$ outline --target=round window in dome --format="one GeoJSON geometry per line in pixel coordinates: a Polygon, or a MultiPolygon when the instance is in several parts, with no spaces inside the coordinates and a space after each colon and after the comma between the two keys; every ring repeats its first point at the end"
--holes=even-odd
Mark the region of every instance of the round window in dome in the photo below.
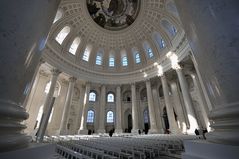
{"type": "Polygon", "coordinates": [[[141,0],[86,0],[87,4],[88,11],[93,20],[100,26],[105,29],[110,30],[116,31],[121,30],[129,26],[134,22],[138,15],[140,8],[140,4],[141,0]]]}

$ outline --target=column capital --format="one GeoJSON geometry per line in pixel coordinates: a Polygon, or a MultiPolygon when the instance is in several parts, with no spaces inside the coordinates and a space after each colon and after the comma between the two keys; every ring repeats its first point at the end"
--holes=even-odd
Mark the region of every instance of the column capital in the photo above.
{"type": "Polygon", "coordinates": [[[78,79],[75,77],[70,77],[69,80],[69,82],[73,82],[72,83],[76,81],[78,79]]]}
{"type": "Polygon", "coordinates": [[[51,71],[52,75],[54,76],[58,76],[61,72],[59,69],[55,68],[54,67],[51,71]]]}
{"type": "Polygon", "coordinates": [[[134,85],[135,87],[136,83],[135,82],[131,82],[130,85],[133,86],[134,85]]]}
{"type": "Polygon", "coordinates": [[[151,81],[149,79],[144,82],[146,82],[146,86],[149,85],[151,85],[151,81]]]}
{"type": "Polygon", "coordinates": [[[117,85],[116,88],[117,89],[121,89],[121,85],[117,85]]]}

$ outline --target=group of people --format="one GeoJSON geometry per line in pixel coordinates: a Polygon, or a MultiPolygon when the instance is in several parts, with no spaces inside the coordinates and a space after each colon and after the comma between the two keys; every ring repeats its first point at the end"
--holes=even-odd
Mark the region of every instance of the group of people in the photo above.
{"type": "Polygon", "coordinates": [[[203,135],[203,138],[206,139],[205,133],[206,134],[208,132],[206,128],[202,129],[204,128],[201,129],[197,130],[199,129],[195,129],[194,133],[196,134],[194,135],[203,135]]]}

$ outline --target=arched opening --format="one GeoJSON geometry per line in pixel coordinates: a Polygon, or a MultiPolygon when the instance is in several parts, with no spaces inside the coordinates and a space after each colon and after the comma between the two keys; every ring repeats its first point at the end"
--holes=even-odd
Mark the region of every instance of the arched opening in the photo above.
{"type": "Polygon", "coordinates": [[[107,112],[106,119],[106,132],[108,132],[113,131],[114,133],[114,112],[110,110],[110,111],[107,112]]]}
{"type": "Polygon", "coordinates": [[[166,131],[167,130],[169,130],[169,126],[170,128],[169,124],[167,112],[166,107],[164,107],[163,110],[163,118],[166,131]]]}
{"type": "Polygon", "coordinates": [[[149,118],[148,109],[146,108],[143,113],[144,119],[144,130],[145,134],[147,134],[149,129],[150,129],[150,123],[149,118]]]}
{"type": "Polygon", "coordinates": [[[128,118],[128,129],[127,127],[128,131],[126,132],[131,133],[132,127],[132,115],[130,113],[127,118],[128,118]]]}

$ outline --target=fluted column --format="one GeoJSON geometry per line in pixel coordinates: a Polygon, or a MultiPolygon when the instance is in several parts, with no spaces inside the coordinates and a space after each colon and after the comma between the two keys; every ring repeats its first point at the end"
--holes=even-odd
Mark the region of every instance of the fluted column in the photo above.
{"type": "Polygon", "coordinates": [[[176,68],[176,70],[178,77],[180,85],[182,92],[183,97],[185,106],[187,113],[188,120],[190,125],[190,128],[186,131],[190,134],[194,134],[195,129],[198,129],[198,124],[197,120],[193,107],[193,105],[190,93],[189,92],[188,85],[184,74],[182,70],[182,68],[176,68]]]}
{"type": "Polygon", "coordinates": [[[210,123],[208,117],[205,106],[206,102],[203,97],[200,90],[201,90],[199,81],[197,75],[195,73],[191,73],[193,74],[190,74],[193,80],[194,85],[196,90],[197,96],[199,100],[199,105],[202,115],[204,124],[203,122],[204,129],[205,128],[207,128],[207,130],[210,130],[210,126],[209,128],[210,123]]]}
{"type": "Polygon", "coordinates": [[[177,124],[175,119],[174,114],[173,108],[170,102],[169,91],[167,80],[165,76],[166,75],[162,75],[160,76],[163,89],[164,98],[165,102],[166,108],[169,124],[169,128],[172,133],[178,133],[178,129],[177,124]]]}
{"type": "Polygon", "coordinates": [[[52,105],[53,107],[52,102],[53,96],[57,82],[57,79],[60,73],[61,73],[58,69],[54,69],[50,71],[52,72],[51,83],[50,88],[45,101],[44,104],[42,117],[41,119],[39,128],[37,134],[37,140],[38,142],[42,142],[43,140],[43,138],[47,128],[49,118],[52,110],[52,105]]]}
{"type": "Polygon", "coordinates": [[[161,117],[160,104],[160,100],[159,93],[158,89],[152,89],[153,98],[155,111],[155,114],[157,126],[159,130],[160,131],[158,132],[163,134],[164,132],[163,126],[163,122],[161,117]]]}
{"type": "Polygon", "coordinates": [[[0,151],[5,151],[17,149],[17,148],[26,146],[31,139],[24,134],[23,135],[23,130],[27,127],[20,123],[28,118],[28,115],[23,107],[22,108],[26,96],[29,92],[26,91],[32,80],[41,55],[42,50],[46,41],[48,33],[57,10],[60,0],[54,0],[50,1],[46,0],[38,1],[40,0],[33,0],[26,3],[22,1],[15,0],[13,1],[7,1],[1,2],[0,9],[0,17],[1,21],[0,38],[0,65],[1,69],[0,88],[0,131],[1,129],[0,138],[0,151]],[[39,14],[40,12],[45,14],[39,14]]]}
{"type": "Polygon", "coordinates": [[[187,126],[185,118],[185,116],[182,103],[181,103],[179,95],[177,83],[175,82],[171,82],[170,85],[172,93],[173,99],[175,106],[175,110],[177,113],[177,117],[179,124],[178,122],[178,126],[182,133],[186,133],[187,131],[187,126]]]}
{"type": "Polygon", "coordinates": [[[76,124],[77,122],[76,127],[76,135],[78,132],[78,135],[80,131],[80,127],[83,111],[84,100],[85,94],[85,87],[81,86],[80,89],[80,100],[79,98],[80,101],[77,115],[76,120],[76,124]]]}
{"type": "Polygon", "coordinates": [[[136,88],[135,84],[131,84],[132,101],[132,117],[133,125],[132,132],[134,133],[138,133],[139,126],[138,117],[138,107],[136,103],[136,88]]]}
{"type": "Polygon", "coordinates": [[[147,94],[148,106],[149,112],[150,124],[150,128],[149,133],[158,133],[159,131],[159,130],[156,123],[155,111],[153,101],[153,99],[151,85],[150,80],[147,80],[146,83],[147,94]]]}
{"type": "Polygon", "coordinates": [[[121,86],[117,86],[116,91],[116,128],[115,132],[120,133],[122,133],[123,132],[122,127],[122,108],[121,101],[122,103],[121,98],[121,86]]]}
{"type": "Polygon", "coordinates": [[[238,71],[239,65],[238,59],[239,57],[238,51],[239,47],[238,20],[239,11],[238,6],[238,0],[217,0],[219,1],[211,0],[204,1],[186,0],[175,1],[177,6],[181,20],[190,44],[202,78],[203,82],[212,105],[212,109],[209,118],[213,121],[211,126],[214,130],[213,132],[209,133],[207,139],[214,142],[221,143],[221,142],[233,145],[239,145],[239,97],[238,99],[239,89],[238,85],[239,77],[238,71]]]}
{"type": "Polygon", "coordinates": [[[77,132],[80,134],[88,134],[87,125],[87,116],[89,104],[89,99],[90,87],[90,83],[86,83],[86,86],[85,93],[83,106],[82,115],[80,130],[80,131],[77,132]]]}
{"type": "Polygon", "coordinates": [[[105,133],[105,113],[106,97],[106,90],[105,85],[102,85],[101,87],[101,91],[100,106],[100,111],[99,118],[100,116],[99,124],[99,128],[97,132],[100,133],[105,133]]]}
{"type": "Polygon", "coordinates": [[[74,77],[70,77],[69,80],[69,85],[66,98],[65,101],[65,102],[62,118],[60,126],[59,134],[62,135],[66,135],[68,132],[67,128],[67,124],[69,117],[69,112],[71,107],[72,99],[73,96],[75,83],[77,79],[74,77]]]}

